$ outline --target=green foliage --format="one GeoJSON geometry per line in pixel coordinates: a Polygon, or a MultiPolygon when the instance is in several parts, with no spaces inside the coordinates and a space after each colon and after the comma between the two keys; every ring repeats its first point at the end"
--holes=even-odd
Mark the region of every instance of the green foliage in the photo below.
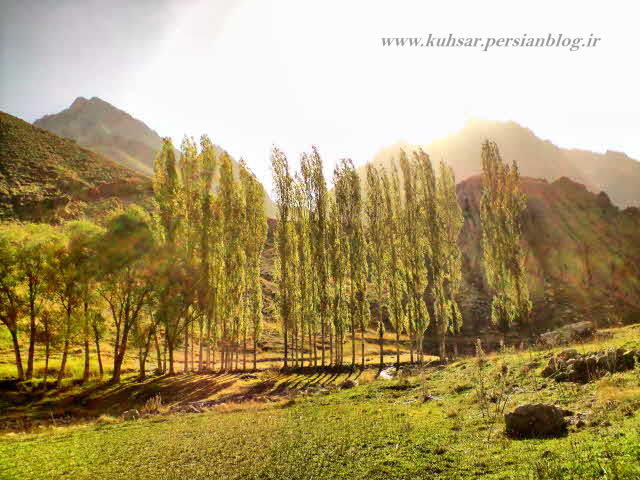
{"type": "Polygon", "coordinates": [[[519,188],[520,178],[516,163],[510,166],[502,161],[497,145],[493,142],[486,141],[482,148],[483,180],[483,191],[481,207],[482,229],[482,246],[486,278],[489,286],[493,290],[492,311],[492,321],[505,335],[516,318],[523,322],[527,322],[531,307],[525,269],[525,252],[521,242],[522,231],[521,216],[526,207],[525,198],[519,188]]]}

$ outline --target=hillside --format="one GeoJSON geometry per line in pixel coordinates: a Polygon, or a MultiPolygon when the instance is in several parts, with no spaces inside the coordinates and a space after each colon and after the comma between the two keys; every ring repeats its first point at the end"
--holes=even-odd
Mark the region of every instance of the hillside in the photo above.
{"type": "Polygon", "coordinates": [[[75,142],[44,130],[0,111],[0,219],[12,219],[46,221],[76,216],[89,210],[102,211],[115,202],[141,201],[152,192],[149,179],[94,152],[81,147],[75,142]]]}
{"type": "MultiPolygon", "coordinates": [[[[622,210],[612,204],[605,193],[595,194],[588,191],[585,186],[565,177],[552,182],[524,177],[520,185],[527,198],[527,207],[523,220],[523,237],[528,249],[527,263],[530,290],[534,304],[534,319],[540,328],[573,320],[582,315],[591,315],[586,319],[602,322],[620,320],[627,313],[640,311],[640,210],[634,206],[622,210]],[[571,305],[571,311],[563,310],[567,305],[571,305]]],[[[465,220],[461,238],[464,260],[465,285],[463,299],[469,320],[467,326],[486,327],[488,296],[483,282],[481,256],[480,201],[482,193],[482,177],[474,176],[458,184],[457,191],[465,220]]]]}
{"type": "MultiPolygon", "coordinates": [[[[47,115],[35,121],[34,125],[75,141],[82,146],[101,153],[119,163],[135,170],[147,176],[152,176],[154,159],[162,144],[162,137],[143,122],[133,117],[126,112],[97,97],[89,99],[78,97],[68,108],[56,114],[47,115]]],[[[275,206],[265,191],[265,200],[267,216],[275,217],[275,206]]],[[[233,159],[234,172],[238,173],[238,163],[233,159]]]]}
{"type": "MultiPolygon", "coordinates": [[[[480,156],[482,142],[487,138],[494,140],[499,146],[503,159],[509,162],[517,160],[521,175],[553,181],[565,176],[586,186],[589,190],[595,193],[606,191],[613,203],[621,207],[632,206],[640,206],[640,163],[623,153],[608,151],[604,154],[581,150],[560,148],[549,141],[538,138],[532,131],[513,122],[495,122],[476,120],[469,120],[462,130],[429,145],[420,146],[437,162],[442,158],[453,168],[459,182],[482,172],[480,156]]],[[[419,145],[395,144],[380,151],[373,159],[373,163],[389,166],[392,159],[397,159],[401,148],[410,151],[419,145]]]]}

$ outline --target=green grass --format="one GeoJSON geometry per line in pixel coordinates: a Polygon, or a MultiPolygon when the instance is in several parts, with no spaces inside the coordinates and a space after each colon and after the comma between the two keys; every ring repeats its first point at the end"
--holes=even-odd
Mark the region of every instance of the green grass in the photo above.
{"type": "MultiPolygon", "coordinates": [[[[319,478],[380,479],[448,478],[527,479],[640,479],[640,372],[636,370],[610,375],[587,385],[559,383],[538,376],[550,352],[527,352],[490,356],[482,374],[489,380],[498,371],[506,371],[507,381],[514,386],[506,411],[527,402],[549,402],[589,415],[584,428],[572,428],[568,436],[554,439],[514,440],[505,436],[501,416],[488,443],[488,428],[479,408],[476,377],[480,373],[473,359],[464,359],[443,369],[432,368],[413,372],[393,381],[368,381],[353,389],[306,396],[292,395],[288,403],[217,407],[203,414],[155,415],[132,423],[115,420],[68,427],[41,428],[40,433],[17,433],[0,436],[0,479],[72,478],[145,479],[212,478],[237,479],[306,479],[319,478]],[[431,394],[432,400],[422,401],[426,393],[431,394]]],[[[605,346],[638,345],[639,328],[624,328],[611,341],[581,346],[585,351],[601,349],[605,346]]]]}

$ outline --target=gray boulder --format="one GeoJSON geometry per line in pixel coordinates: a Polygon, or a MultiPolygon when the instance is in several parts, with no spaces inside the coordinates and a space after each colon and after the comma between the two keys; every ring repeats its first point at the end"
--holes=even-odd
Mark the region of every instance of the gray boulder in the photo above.
{"type": "Polygon", "coordinates": [[[554,437],[565,435],[567,432],[567,423],[565,419],[565,410],[550,404],[527,404],[517,408],[512,412],[505,415],[506,430],[508,435],[519,438],[554,437]]]}
{"type": "Polygon", "coordinates": [[[552,331],[540,335],[540,341],[543,345],[550,346],[556,346],[578,341],[583,341],[592,338],[596,332],[594,325],[590,322],[586,321],[567,325],[552,331]]]}
{"type": "Polygon", "coordinates": [[[126,421],[138,420],[140,418],[140,414],[138,410],[136,409],[132,409],[125,411],[123,414],[123,419],[126,421]]]}

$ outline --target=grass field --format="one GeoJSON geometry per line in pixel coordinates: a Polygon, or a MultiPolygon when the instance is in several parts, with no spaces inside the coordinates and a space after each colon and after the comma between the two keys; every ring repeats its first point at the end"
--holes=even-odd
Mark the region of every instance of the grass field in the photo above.
{"type": "MultiPolygon", "coordinates": [[[[453,478],[524,479],[640,479],[640,369],[611,374],[586,384],[561,383],[539,377],[550,351],[489,355],[487,366],[480,370],[474,358],[463,359],[444,368],[404,369],[396,380],[375,380],[375,369],[365,371],[358,377],[359,385],[350,389],[336,389],[347,377],[354,378],[357,373],[286,373],[270,370],[262,372],[251,379],[210,377],[209,382],[232,383],[206,397],[221,398],[238,392],[261,391],[261,398],[239,403],[229,401],[200,413],[166,413],[146,416],[137,421],[126,422],[117,417],[104,415],[96,421],[67,426],[43,426],[28,433],[8,433],[0,436],[0,479],[74,478],[143,479],[216,478],[225,479],[301,479],[326,478],[375,479],[453,478]],[[478,394],[478,378],[492,379],[498,371],[505,372],[506,384],[510,386],[506,412],[523,403],[550,402],[584,415],[584,427],[571,427],[568,436],[552,439],[516,440],[506,437],[501,415],[493,425],[483,417],[478,394]]],[[[640,347],[640,327],[633,326],[615,330],[612,339],[576,346],[583,353],[617,346],[640,347]]],[[[186,389],[166,401],[167,407],[200,390],[206,377],[193,374],[151,381],[183,382],[186,389]]],[[[128,394],[145,390],[143,386],[133,384],[128,394]]]]}

